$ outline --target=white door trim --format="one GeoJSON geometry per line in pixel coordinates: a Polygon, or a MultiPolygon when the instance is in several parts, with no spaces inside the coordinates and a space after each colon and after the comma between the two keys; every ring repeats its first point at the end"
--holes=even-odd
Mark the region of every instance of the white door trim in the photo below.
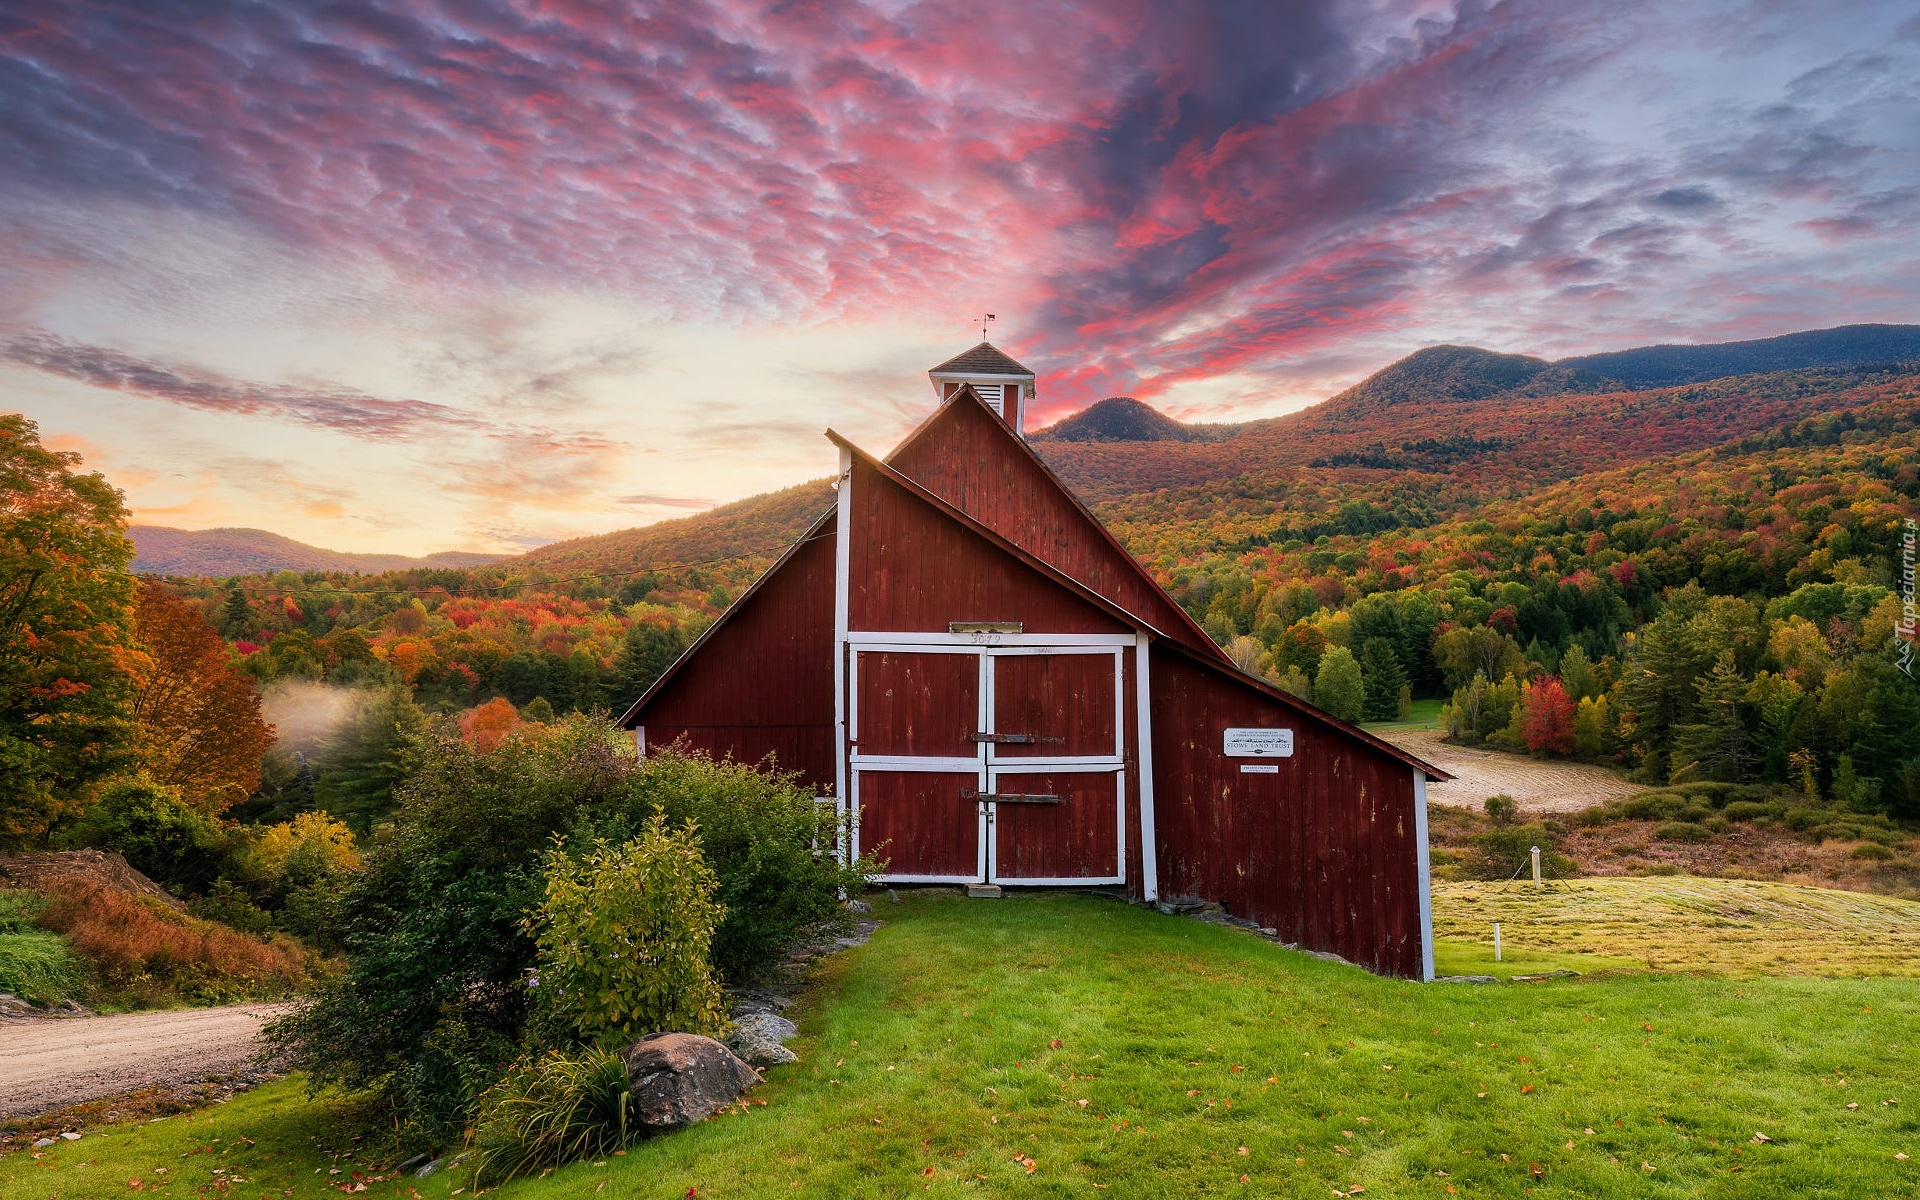
{"type": "Polygon", "coordinates": [[[1415,835],[1417,842],[1418,895],[1420,916],[1420,934],[1422,941],[1422,980],[1431,982],[1435,977],[1435,955],[1432,910],[1431,872],[1426,791],[1426,776],[1416,768],[1412,770],[1414,795],[1415,835]]]}

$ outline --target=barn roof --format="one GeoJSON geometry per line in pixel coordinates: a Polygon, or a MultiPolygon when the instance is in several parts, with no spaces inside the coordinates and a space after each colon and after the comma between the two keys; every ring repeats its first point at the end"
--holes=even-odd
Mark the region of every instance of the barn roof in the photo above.
{"type": "Polygon", "coordinates": [[[971,404],[990,419],[985,423],[993,430],[1007,452],[1017,454],[1037,469],[1043,479],[1111,552],[1116,562],[1153,593],[1165,599],[1172,616],[1172,627],[1160,630],[1160,634],[1186,643],[1190,648],[1225,662],[1228,658],[1192,616],[1166,593],[1164,589],[1023,437],[1014,432],[969,385],[965,385],[944,401],[886,457],[889,465],[899,459],[953,415],[957,407],[971,404]]]}
{"type": "Polygon", "coordinates": [[[1034,377],[1036,373],[984,340],[979,344],[931,369],[929,374],[978,374],[1034,377]]]}

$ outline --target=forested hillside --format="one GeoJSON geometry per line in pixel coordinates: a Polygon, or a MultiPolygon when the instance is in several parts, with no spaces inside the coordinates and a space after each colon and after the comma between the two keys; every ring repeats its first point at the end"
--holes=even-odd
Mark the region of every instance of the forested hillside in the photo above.
{"type": "MultiPolygon", "coordinates": [[[[1694,774],[1801,779],[1920,806],[1920,777],[1903,784],[1906,756],[1895,736],[1915,693],[1894,671],[1893,584],[1903,520],[1915,514],[1917,369],[1820,366],[1637,390],[1596,371],[1464,347],[1434,347],[1405,358],[1323,404],[1289,416],[1238,426],[1182,426],[1134,400],[1111,399],[1035,438],[1035,446],[1241,664],[1350,717],[1393,716],[1407,696],[1442,696],[1459,739],[1622,762],[1656,783],[1694,774]],[[1699,718],[1714,703],[1739,717],[1733,750],[1706,748],[1699,718]]],[[[415,705],[501,724],[573,709],[622,708],[832,503],[824,480],[657,525],[568,542],[477,568],[293,572],[173,583],[223,633],[247,672],[269,690],[306,682],[391,691],[381,704],[355,702],[351,737],[305,743],[306,783],[290,759],[270,764],[260,804],[298,807],[300,790],[369,796],[370,762],[415,705]]]]}
{"type": "Polygon", "coordinates": [[[322,549],[264,530],[249,528],[226,528],[187,530],[158,526],[133,525],[127,529],[136,551],[133,569],[144,574],[189,576],[251,574],[283,569],[358,573],[415,568],[476,566],[508,556],[464,551],[448,551],[416,558],[393,554],[351,553],[322,549]]]}

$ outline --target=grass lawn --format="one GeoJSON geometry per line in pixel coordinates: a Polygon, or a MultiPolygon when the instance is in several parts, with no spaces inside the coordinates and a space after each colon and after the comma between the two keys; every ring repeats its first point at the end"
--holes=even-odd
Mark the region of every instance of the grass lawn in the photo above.
{"type": "Polygon", "coordinates": [[[1444,701],[1438,698],[1414,699],[1411,704],[1409,718],[1403,721],[1399,720],[1363,723],[1363,727],[1371,731],[1432,728],[1437,726],[1444,701]]]}
{"type": "MultiPolygon", "coordinates": [[[[886,922],[868,945],[830,959],[798,1011],[801,1063],[772,1070],[747,1111],[634,1147],[627,1155],[500,1188],[503,1198],[882,1196],[908,1195],[1184,1197],[1198,1195],[1324,1197],[1363,1186],[1367,1196],[1871,1197],[1920,1194],[1920,984],[1907,980],[1709,977],[1638,972],[1534,985],[1425,985],[1389,980],[1278,948],[1241,932],[1082,895],[1021,896],[992,903],[927,892],[877,910],[886,922]]],[[[35,1161],[20,1153],[0,1162],[0,1193],[13,1200],[132,1195],[130,1180],[177,1195],[316,1196],[374,1170],[378,1147],[341,1160],[355,1114],[338,1102],[310,1105],[290,1080],[189,1117],[97,1133],[35,1161]]],[[[466,1178],[371,1182],[365,1194],[448,1197],[466,1178]]]]}

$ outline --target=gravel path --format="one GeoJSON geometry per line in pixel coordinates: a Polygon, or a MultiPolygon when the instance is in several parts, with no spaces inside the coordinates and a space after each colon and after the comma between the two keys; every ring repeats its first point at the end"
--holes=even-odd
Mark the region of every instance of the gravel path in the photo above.
{"type": "Polygon", "coordinates": [[[283,1009],[275,1005],[241,1005],[220,1008],[59,1019],[13,1018],[0,1022],[0,1119],[33,1115],[94,1099],[155,1085],[177,1086],[244,1066],[255,1050],[255,1038],[262,1024],[283,1009]]]}
{"type": "Polygon", "coordinates": [[[1502,793],[1513,796],[1521,810],[1532,813],[1573,813],[1598,803],[1646,790],[1603,768],[1584,764],[1537,760],[1521,755],[1446,744],[1442,730],[1380,730],[1377,735],[1456,776],[1452,781],[1427,785],[1429,803],[1479,810],[1486,797],[1502,793]]]}

